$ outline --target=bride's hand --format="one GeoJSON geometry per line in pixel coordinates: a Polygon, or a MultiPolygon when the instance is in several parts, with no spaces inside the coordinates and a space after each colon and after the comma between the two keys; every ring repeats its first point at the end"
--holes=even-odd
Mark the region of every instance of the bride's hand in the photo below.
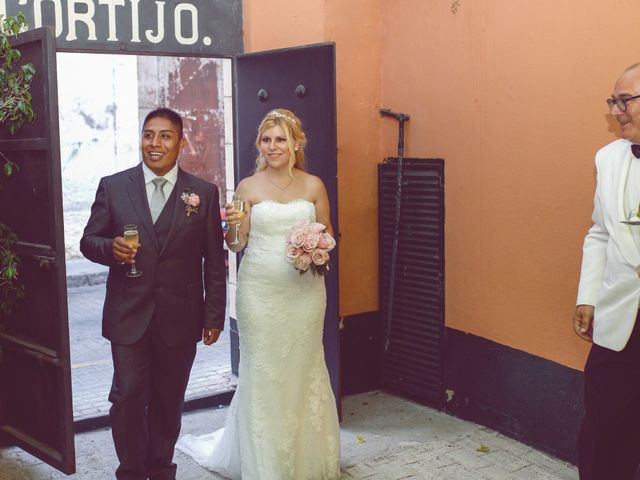
{"type": "Polygon", "coordinates": [[[245,213],[238,210],[234,208],[232,203],[225,204],[226,216],[227,223],[232,226],[237,224],[241,224],[245,216],[245,213]]]}

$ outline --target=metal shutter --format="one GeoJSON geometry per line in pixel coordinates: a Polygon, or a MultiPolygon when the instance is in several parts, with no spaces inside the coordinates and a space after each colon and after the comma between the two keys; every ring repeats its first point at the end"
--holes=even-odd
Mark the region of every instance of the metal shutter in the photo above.
{"type": "MultiPolygon", "coordinates": [[[[441,407],[443,397],[442,367],[444,336],[444,161],[440,159],[403,159],[401,209],[393,307],[389,339],[389,350],[383,351],[382,384],[385,389],[429,405],[441,407]]],[[[397,159],[392,158],[379,165],[379,244],[380,266],[380,307],[383,324],[383,338],[387,331],[390,274],[396,210],[397,159]]]]}

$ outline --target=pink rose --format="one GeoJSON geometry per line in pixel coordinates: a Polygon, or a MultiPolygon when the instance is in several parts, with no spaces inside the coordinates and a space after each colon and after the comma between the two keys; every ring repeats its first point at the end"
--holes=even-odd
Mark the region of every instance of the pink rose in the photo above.
{"type": "Polygon", "coordinates": [[[303,220],[302,220],[295,223],[292,228],[295,230],[298,229],[300,229],[308,225],[308,222],[303,220]]]}
{"type": "Polygon", "coordinates": [[[315,249],[311,254],[311,258],[314,264],[318,266],[324,265],[324,264],[328,262],[329,258],[329,253],[325,250],[319,249],[315,249]]]}
{"type": "Polygon", "coordinates": [[[286,252],[286,256],[287,258],[290,262],[294,262],[296,258],[298,258],[301,254],[303,252],[302,249],[295,247],[291,246],[287,246],[286,252]]]}
{"type": "Polygon", "coordinates": [[[322,224],[317,222],[315,222],[310,225],[311,229],[314,233],[316,233],[320,234],[324,232],[326,228],[325,225],[322,224]]]}
{"type": "Polygon", "coordinates": [[[188,200],[188,205],[192,207],[198,207],[200,204],[200,199],[199,195],[193,193],[189,195],[188,200]]]}
{"type": "Polygon", "coordinates": [[[300,255],[295,259],[294,264],[295,268],[302,271],[307,271],[309,268],[312,262],[311,256],[305,253],[300,255]]]}
{"type": "Polygon", "coordinates": [[[333,237],[327,232],[326,232],[321,235],[321,236],[316,247],[322,249],[329,251],[333,249],[335,247],[336,243],[333,237]]]}
{"type": "Polygon", "coordinates": [[[310,231],[307,235],[303,243],[302,247],[305,251],[310,253],[315,250],[320,239],[320,234],[310,231]]]}
{"type": "Polygon", "coordinates": [[[299,221],[295,223],[291,229],[287,234],[287,242],[290,243],[291,239],[291,237],[294,233],[299,231],[303,231],[305,226],[308,222],[304,221],[299,221]]]}
{"type": "Polygon", "coordinates": [[[290,233],[289,238],[289,242],[291,246],[298,248],[302,247],[305,241],[306,233],[303,228],[294,228],[290,233]]]}

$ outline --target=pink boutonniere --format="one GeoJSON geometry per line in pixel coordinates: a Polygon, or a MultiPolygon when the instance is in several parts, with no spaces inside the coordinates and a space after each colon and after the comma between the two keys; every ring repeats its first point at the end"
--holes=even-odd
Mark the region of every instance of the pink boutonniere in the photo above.
{"type": "Polygon", "coordinates": [[[190,191],[191,190],[185,190],[180,197],[185,205],[185,209],[187,216],[191,216],[193,214],[199,214],[200,199],[199,195],[190,191]]]}

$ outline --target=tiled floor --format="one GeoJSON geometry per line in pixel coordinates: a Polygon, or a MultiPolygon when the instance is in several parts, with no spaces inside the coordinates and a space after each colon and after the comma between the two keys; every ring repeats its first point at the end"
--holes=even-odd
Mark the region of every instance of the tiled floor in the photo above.
{"type": "MultiPolygon", "coordinates": [[[[575,467],[486,428],[381,392],[365,393],[343,398],[343,421],[341,425],[341,463],[344,480],[575,480],[579,477],[575,467]]],[[[112,479],[117,463],[110,429],[103,428],[76,435],[77,474],[73,477],[84,480],[99,480],[112,479]]],[[[61,480],[69,478],[16,447],[0,450],[0,479],[5,480],[61,480]]],[[[182,432],[198,435],[209,433],[223,426],[229,408],[205,408],[186,413],[183,417],[182,432]]],[[[174,457],[178,467],[178,478],[185,480],[222,480],[222,477],[201,467],[191,458],[178,451],[174,457]]]]}

